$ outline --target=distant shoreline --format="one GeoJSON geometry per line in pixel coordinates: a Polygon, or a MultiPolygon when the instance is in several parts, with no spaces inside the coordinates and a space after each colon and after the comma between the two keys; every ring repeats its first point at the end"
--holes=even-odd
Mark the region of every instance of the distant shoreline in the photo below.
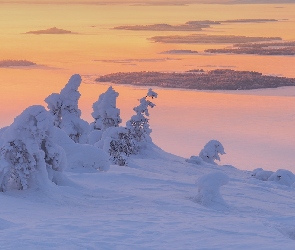
{"type": "Polygon", "coordinates": [[[140,72],[127,72],[125,73],[121,72],[104,75],[95,79],[96,82],[108,82],[121,85],[146,86],[154,86],[164,88],[172,88],[198,90],[249,90],[260,89],[275,88],[289,86],[295,86],[295,78],[279,77],[275,76],[263,75],[262,73],[250,71],[238,71],[227,69],[218,69],[209,71],[205,71],[201,70],[192,70],[180,73],[174,72],[148,72],[144,71],[140,72]]]}

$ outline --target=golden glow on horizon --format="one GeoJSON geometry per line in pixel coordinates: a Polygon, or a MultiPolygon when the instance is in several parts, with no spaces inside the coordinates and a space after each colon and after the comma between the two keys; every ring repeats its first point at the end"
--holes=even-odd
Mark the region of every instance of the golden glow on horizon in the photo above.
{"type": "MultiPolygon", "coordinates": [[[[103,74],[120,71],[139,71],[144,70],[157,71],[181,71],[196,68],[213,69],[217,67],[230,68],[238,70],[253,70],[268,74],[280,74],[291,77],[295,77],[295,72],[290,65],[294,65],[294,56],[286,57],[281,57],[226,55],[164,55],[158,53],[172,49],[188,49],[200,51],[209,48],[221,48],[227,46],[223,44],[169,44],[153,43],[146,39],[156,35],[163,35],[164,32],[112,30],[113,27],[121,25],[149,24],[158,23],[181,24],[191,20],[222,20],[248,18],[262,18],[289,19],[274,23],[236,24],[227,24],[217,25],[200,33],[220,35],[224,34],[254,36],[279,36],[286,40],[295,40],[294,21],[295,5],[289,4],[280,5],[285,8],[274,8],[279,5],[208,5],[174,6],[83,5],[47,5],[5,4],[0,7],[0,23],[1,33],[0,60],[27,60],[37,63],[39,66],[28,69],[10,69],[0,68],[1,103],[9,103],[14,117],[16,111],[21,111],[28,105],[36,103],[42,103],[47,93],[56,92],[65,84],[72,73],[79,73],[83,75],[103,74]],[[78,33],[67,35],[37,35],[24,33],[30,31],[47,29],[52,27],[56,27],[78,33]],[[125,60],[132,59],[129,63],[115,63],[100,61],[98,60],[125,60]],[[151,61],[131,61],[138,59],[163,59],[168,58],[175,60],[151,61]]],[[[165,32],[165,34],[190,34],[195,32],[165,32]]],[[[6,109],[1,108],[0,114],[7,113],[6,109]]]]}

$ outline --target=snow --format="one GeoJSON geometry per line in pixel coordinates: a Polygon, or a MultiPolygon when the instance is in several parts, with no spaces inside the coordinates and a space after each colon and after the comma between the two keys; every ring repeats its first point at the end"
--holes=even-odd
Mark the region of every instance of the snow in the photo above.
{"type": "Polygon", "coordinates": [[[75,143],[74,141],[70,139],[64,131],[58,128],[54,127],[52,130],[52,138],[55,143],[63,148],[66,154],[67,160],[67,170],[74,172],[95,172],[98,170],[102,171],[106,171],[109,169],[110,163],[108,159],[108,155],[102,150],[92,145],[75,143]]]}
{"type": "Polygon", "coordinates": [[[99,99],[92,105],[93,109],[92,116],[95,120],[92,125],[94,130],[95,129],[100,130],[105,130],[110,127],[117,127],[122,121],[120,117],[120,111],[116,106],[116,100],[119,95],[112,87],[109,87],[107,91],[99,96],[99,99]]]}
{"type": "Polygon", "coordinates": [[[272,181],[261,181],[251,176],[252,172],[242,171],[230,166],[219,166],[206,163],[198,165],[186,162],[183,158],[166,153],[155,146],[151,146],[142,153],[131,158],[129,167],[112,165],[109,171],[88,173],[64,172],[68,180],[67,186],[56,186],[53,182],[45,188],[39,189],[16,190],[0,193],[1,214],[0,219],[1,249],[251,249],[294,249],[295,221],[294,213],[295,203],[295,188],[272,181]],[[216,205],[205,206],[194,201],[194,197],[198,194],[198,187],[195,183],[197,179],[200,186],[217,188],[226,206],[222,209],[216,205]]]}
{"type": "Polygon", "coordinates": [[[225,154],[223,145],[218,141],[216,140],[210,140],[204,147],[199,154],[199,158],[200,157],[206,162],[213,164],[216,163],[213,161],[217,160],[221,161],[220,160],[219,154],[223,155],[224,154],[225,154]]]}
{"type": "MultiPolygon", "coordinates": [[[[222,144],[216,140],[209,141],[201,151],[199,156],[192,156],[187,159],[165,152],[152,143],[152,137],[145,141],[145,147],[141,147],[136,154],[126,155],[127,166],[110,165],[109,159],[110,141],[114,139],[123,144],[127,138],[119,136],[127,131],[125,127],[111,127],[104,130],[92,131],[85,139],[89,144],[76,143],[68,136],[74,134],[65,126],[55,127],[60,121],[69,124],[69,128],[78,129],[81,112],[78,107],[80,76],[74,74],[60,94],[52,94],[46,99],[50,112],[41,106],[31,106],[15,119],[11,126],[0,129],[0,182],[1,186],[0,199],[0,240],[2,249],[170,249],[294,249],[295,231],[295,176],[290,170],[280,169],[275,172],[258,168],[252,171],[242,171],[231,165],[217,165],[213,160],[220,160],[219,155],[225,154],[222,144]],[[60,117],[59,108],[65,108],[62,112],[69,112],[60,117]],[[7,186],[7,173],[12,173],[7,186]],[[59,115],[52,118],[52,114],[59,115]]],[[[157,93],[149,89],[146,97],[139,100],[141,104],[133,110],[148,122],[148,107],[156,106],[145,98],[157,98],[157,93]]],[[[111,114],[119,115],[115,107],[116,92],[109,88],[110,93],[113,97],[111,102],[113,107],[111,114]]],[[[148,137],[151,131],[147,125],[147,133],[148,137]]]]}

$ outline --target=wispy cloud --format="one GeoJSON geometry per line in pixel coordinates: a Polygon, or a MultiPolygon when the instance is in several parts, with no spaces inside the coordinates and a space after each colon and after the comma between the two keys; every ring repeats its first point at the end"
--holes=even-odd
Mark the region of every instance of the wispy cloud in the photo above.
{"type": "Polygon", "coordinates": [[[198,52],[199,51],[189,50],[167,50],[169,51],[165,51],[158,53],[161,54],[181,54],[179,55],[184,54],[197,54],[198,52]]]}
{"type": "Polygon", "coordinates": [[[67,30],[56,28],[58,27],[52,27],[54,28],[50,28],[43,30],[41,30],[29,31],[24,34],[33,34],[37,35],[48,34],[54,34],[58,35],[65,34],[77,34],[77,33],[67,30]]]}
{"type": "Polygon", "coordinates": [[[161,62],[173,60],[180,60],[182,59],[172,58],[144,58],[140,59],[112,59],[108,60],[106,59],[102,59],[92,60],[96,62],[111,63],[121,64],[128,65],[137,65],[134,63],[144,63],[157,62],[161,62]]]}
{"type": "Polygon", "coordinates": [[[117,26],[112,29],[120,30],[145,31],[202,31],[204,27],[205,28],[211,28],[212,25],[218,25],[226,23],[255,23],[276,22],[280,20],[274,19],[235,19],[231,20],[227,20],[217,21],[207,20],[189,21],[183,24],[176,25],[172,25],[164,23],[157,24],[139,25],[129,25],[117,26]]]}
{"type": "Polygon", "coordinates": [[[239,43],[267,41],[279,40],[283,39],[279,37],[251,37],[245,36],[223,35],[216,35],[196,34],[192,34],[190,35],[181,36],[179,35],[159,36],[155,36],[149,39],[150,40],[155,42],[166,43],[184,43],[188,44],[197,43],[207,43],[205,44],[212,43],[239,43]]]}
{"type": "Polygon", "coordinates": [[[17,67],[29,67],[37,65],[36,63],[30,61],[24,60],[0,60],[0,68],[17,67]]]}

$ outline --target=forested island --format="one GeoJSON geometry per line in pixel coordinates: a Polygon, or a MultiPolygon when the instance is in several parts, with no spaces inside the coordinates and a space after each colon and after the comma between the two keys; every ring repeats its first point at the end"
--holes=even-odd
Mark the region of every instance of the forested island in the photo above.
{"type": "Polygon", "coordinates": [[[201,69],[198,69],[180,73],[176,72],[149,72],[145,71],[139,72],[121,72],[104,75],[96,79],[97,82],[109,82],[117,84],[129,84],[139,86],[155,86],[169,88],[182,88],[202,90],[244,90],[264,88],[275,88],[285,86],[295,86],[295,78],[290,78],[265,75],[261,73],[252,71],[238,71],[227,69],[218,69],[205,72],[201,69]]]}

